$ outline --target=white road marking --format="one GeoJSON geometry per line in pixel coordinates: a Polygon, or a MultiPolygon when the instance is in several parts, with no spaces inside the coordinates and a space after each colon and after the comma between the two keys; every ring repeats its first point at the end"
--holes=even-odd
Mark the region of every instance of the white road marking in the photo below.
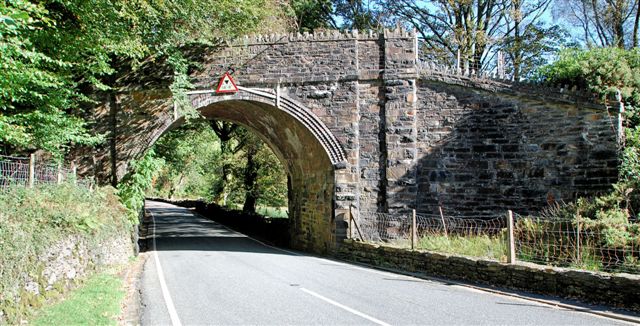
{"type": "Polygon", "coordinates": [[[173,326],[180,326],[182,325],[178,316],[173,302],[168,289],[167,285],[165,281],[164,275],[156,248],[156,223],[153,215],[150,210],[149,213],[151,215],[153,223],[153,242],[152,240],[154,258],[156,266],[157,274],[159,279],[162,292],[166,307],[168,312],[170,316],[171,322],[173,326]]]}
{"type": "MultiPolygon", "coordinates": [[[[632,324],[638,324],[638,319],[617,314],[611,314],[607,312],[602,312],[569,304],[541,299],[537,299],[520,295],[486,288],[482,288],[458,282],[454,280],[449,280],[433,277],[429,277],[423,278],[376,269],[372,266],[358,266],[351,263],[346,263],[324,258],[312,256],[308,254],[299,253],[272,246],[244,234],[231,229],[219,223],[213,222],[231,232],[247,238],[269,248],[297,256],[319,260],[325,262],[329,262],[335,265],[340,265],[352,269],[399,279],[404,279],[420,281],[426,283],[437,283],[448,284],[459,289],[482,294],[487,294],[499,297],[507,297],[524,301],[536,303],[558,309],[567,310],[594,315],[601,318],[612,319],[632,324]]],[[[311,291],[301,288],[304,291],[321,299],[336,305],[346,310],[351,308],[342,305],[311,291]]],[[[184,208],[196,216],[207,220],[204,216],[190,209],[184,208]]],[[[380,321],[384,325],[390,325],[380,321]]]]}
{"type": "Polygon", "coordinates": [[[376,324],[383,326],[391,326],[391,325],[361,312],[330,299],[323,296],[319,294],[304,288],[300,288],[300,290],[324,301],[342,309],[368,320],[376,324]]]}

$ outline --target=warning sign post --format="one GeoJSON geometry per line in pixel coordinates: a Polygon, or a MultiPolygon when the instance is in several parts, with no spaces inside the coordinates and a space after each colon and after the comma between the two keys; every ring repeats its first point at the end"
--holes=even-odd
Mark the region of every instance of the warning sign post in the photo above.
{"type": "Polygon", "coordinates": [[[230,74],[227,71],[220,80],[218,85],[216,89],[216,93],[233,93],[238,92],[238,89],[230,74]]]}

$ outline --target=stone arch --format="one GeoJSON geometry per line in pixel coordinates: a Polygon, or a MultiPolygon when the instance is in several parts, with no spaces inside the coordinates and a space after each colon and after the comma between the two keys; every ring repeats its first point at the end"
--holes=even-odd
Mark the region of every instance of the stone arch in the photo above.
{"type": "MultiPolygon", "coordinates": [[[[346,163],[345,152],[336,138],[321,120],[303,105],[285,96],[280,96],[277,91],[261,89],[240,88],[238,93],[227,95],[218,95],[210,91],[194,91],[189,94],[192,105],[205,118],[229,121],[239,124],[253,131],[268,144],[286,168],[289,181],[289,207],[291,243],[294,248],[323,253],[333,249],[337,241],[345,237],[344,230],[336,230],[335,196],[336,174],[340,174],[346,163]]],[[[158,129],[150,139],[148,146],[152,145],[166,132],[184,123],[184,117],[175,117],[172,122],[158,129]]]]}
{"type": "Polygon", "coordinates": [[[344,150],[336,138],[326,126],[324,123],[302,104],[287,97],[267,89],[255,89],[239,87],[239,92],[232,95],[228,95],[218,96],[211,92],[201,93],[198,91],[191,93],[191,102],[193,107],[198,110],[209,105],[219,102],[232,100],[241,101],[257,102],[273,106],[289,115],[308,129],[311,134],[315,137],[325,150],[332,164],[341,169],[345,164],[346,158],[344,150]]]}

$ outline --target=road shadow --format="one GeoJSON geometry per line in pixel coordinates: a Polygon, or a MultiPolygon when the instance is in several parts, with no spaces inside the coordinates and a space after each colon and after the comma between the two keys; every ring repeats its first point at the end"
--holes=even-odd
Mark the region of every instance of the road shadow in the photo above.
{"type": "MultiPolygon", "coordinates": [[[[243,229],[249,229],[263,238],[254,239],[231,229],[221,223],[212,220],[185,208],[156,206],[153,202],[148,202],[145,216],[143,229],[147,231],[140,237],[144,244],[140,247],[149,250],[154,248],[158,251],[203,251],[246,252],[267,254],[294,255],[272,247],[272,243],[268,243],[270,237],[278,236],[281,232],[271,235],[267,233],[270,229],[263,223],[256,225],[245,225],[243,229]]],[[[235,224],[242,222],[250,224],[252,220],[239,218],[235,224]]],[[[219,220],[230,217],[218,216],[219,220]]]]}

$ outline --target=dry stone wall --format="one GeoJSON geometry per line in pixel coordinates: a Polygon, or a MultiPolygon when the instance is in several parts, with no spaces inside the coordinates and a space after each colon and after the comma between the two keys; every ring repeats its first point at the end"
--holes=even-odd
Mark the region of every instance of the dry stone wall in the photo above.
{"type": "Polygon", "coordinates": [[[73,287],[78,281],[108,266],[116,266],[125,265],[134,254],[134,246],[132,242],[132,234],[124,228],[118,231],[106,231],[97,238],[89,235],[73,234],[55,242],[34,259],[32,270],[26,270],[20,279],[12,280],[16,287],[0,295],[0,324],[6,321],[10,316],[15,317],[30,307],[39,307],[46,298],[63,293],[68,289],[73,287]]]}
{"type": "Polygon", "coordinates": [[[416,251],[357,242],[349,240],[342,245],[336,254],[339,258],[355,262],[438,277],[532,292],[582,300],[587,302],[610,305],[633,310],[640,311],[640,276],[627,274],[611,274],[552,267],[525,263],[507,264],[492,260],[421,251],[416,251]]]}

